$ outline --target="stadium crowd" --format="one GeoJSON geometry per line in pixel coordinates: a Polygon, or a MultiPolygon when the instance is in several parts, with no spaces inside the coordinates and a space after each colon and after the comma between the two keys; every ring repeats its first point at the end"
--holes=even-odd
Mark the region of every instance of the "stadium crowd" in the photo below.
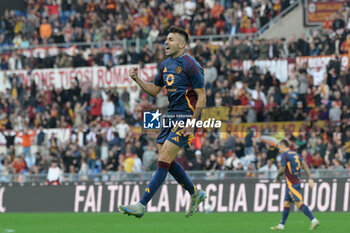
{"type": "MultiPolygon", "coordinates": [[[[327,19],[321,30],[315,30],[311,36],[300,35],[298,38],[294,37],[289,38],[259,39],[251,37],[232,37],[228,40],[224,40],[223,43],[214,45],[198,39],[191,46],[191,54],[197,58],[202,65],[210,67],[215,66],[217,75],[226,75],[231,72],[232,67],[231,65],[233,60],[245,60],[289,58],[294,58],[298,56],[311,56],[337,54],[343,54],[348,52],[350,47],[350,14],[348,9],[344,14],[338,14],[331,19],[327,19]]],[[[5,46],[12,45],[16,48],[26,49],[33,44],[21,39],[16,40],[20,32],[15,33],[17,27],[9,29],[12,34],[18,35],[13,39],[18,42],[12,44],[8,44],[8,34],[5,28],[0,35],[0,46],[5,50],[1,55],[1,62],[0,66],[1,70],[8,70],[46,68],[78,67],[91,66],[104,66],[111,67],[115,65],[134,64],[141,64],[154,62],[158,63],[164,59],[163,44],[165,38],[167,26],[159,27],[157,23],[152,24],[152,29],[142,37],[138,37],[139,33],[130,33],[130,38],[144,38],[145,44],[139,49],[135,48],[134,43],[126,48],[121,46],[116,49],[114,47],[101,45],[97,48],[90,49],[83,46],[79,46],[69,55],[65,52],[61,50],[57,55],[52,55],[46,49],[46,53],[41,56],[35,56],[33,52],[25,56],[21,49],[11,50],[7,50],[5,46]],[[23,41],[25,42],[26,46],[21,46],[23,41]]],[[[113,32],[109,30],[99,34],[95,33],[91,36],[76,25],[71,33],[65,31],[61,32],[62,42],[68,42],[62,39],[70,35],[73,38],[80,37],[94,37],[89,42],[93,41],[112,40],[120,40],[121,38],[117,36],[113,36],[113,32]],[[76,29],[79,33],[73,33],[76,29]]],[[[236,35],[232,31],[234,27],[226,22],[224,27],[230,30],[223,32],[232,36],[236,35]]],[[[82,42],[86,40],[81,38],[72,40],[71,42],[82,42]]],[[[201,25],[200,21],[192,20],[190,24],[201,25]]],[[[206,30],[211,30],[211,26],[205,25],[206,30]]],[[[22,30],[23,26],[21,22],[18,30],[22,30]]],[[[108,25],[116,25],[108,20],[108,25]]],[[[103,30],[104,27],[99,27],[95,30],[103,30]]],[[[37,31],[31,29],[29,33],[34,33],[37,31]]],[[[217,34],[214,29],[210,34],[217,34]]],[[[195,18],[202,15],[203,14],[196,14],[195,18]]],[[[30,38],[37,38],[32,34],[30,38]]],[[[58,42],[48,40],[49,43],[58,42]]],[[[53,34],[50,39],[56,38],[53,34]]],[[[40,41],[40,36],[38,35],[38,41],[40,41]]],[[[148,27],[140,27],[144,29],[148,27]]],[[[1,25],[8,25],[4,23],[1,25]]]]}
{"type": "MultiPolygon", "coordinates": [[[[350,169],[350,69],[346,70],[341,69],[341,61],[337,58],[328,64],[325,78],[319,85],[315,85],[307,64],[295,68],[291,73],[287,82],[282,85],[274,73],[263,73],[254,65],[247,73],[236,69],[231,65],[232,60],[290,58],[297,56],[339,54],[346,52],[350,45],[350,25],[348,17],[343,19],[339,17],[332,22],[333,27],[319,32],[308,38],[303,37],[291,38],[288,42],[282,39],[264,40],[245,40],[235,39],[225,42],[224,46],[216,48],[197,40],[190,52],[206,69],[207,107],[238,107],[239,111],[230,111],[230,118],[239,119],[235,122],[308,121],[296,135],[286,131],[284,135],[292,141],[292,148],[298,151],[312,168],[350,169]],[[313,124],[318,120],[323,120],[327,122],[323,128],[313,124]]],[[[56,160],[65,172],[82,174],[93,173],[106,173],[114,171],[136,172],[153,170],[156,165],[157,149],[154,143],[155,134],[132,133],[132,128],[142,126],[142,111],[167,107],[167,98],[164,92],[156,98],[150,98],[136,87],[120,89],[93,89],[83,82],[76,80],[73,88],[66,90],[40,90],[33,81],[29,88],[24,86],[20,78],[15,75],[8,75],[10,86],[5,92],[0,92],[0,124],[1,132],[6,140],[7,152],[0,155],[0,174],[46,173],[51,161],[56,160]],[[72,136],[69,142],[61,142],[54,133],[49,138],[42,129],[67,128],[72,129],[72,136]],[[15,150],[14,143],[16,137],[20,137],[22,141],[23,153],[19,153],[15,150]],[[32,153],[32,145],[38,146],[38,152],[32,153]],[[31,129],[39,129],[36,135],[31,134],[31,129]]],[[[260,141],[254,137],[254,132],[250,131],[242,139],[234,132],[229,132],[225,138],[218,132],[198,132],[192,145],[179,153],[177,160],[186,170],[247,170],[247,176],[254,176],[250,171],[276,171],[280,161],[276,148],[260,141]]],[[[155,49],[150,49],[147,44],[140,54],[133,49],[124,51],[117,57],[111,55],[108,48],[99,49],[97,53],[86,57],[82,48],[73,58],[64,53],[54,57],[36,58],[23,56],[19,50],[10,55],[8,61],[3,54],[1,65],[2,70],[89,66],[98,65],[111,66],[119,64],[136,64],[142,62],[158,62],[164,58],[162,44],[157,42],[162,40],[161,26],[153,28],[159,33],[145,34],[146,38],[153,35],[155,39],[155,49]]],[[[28,1],[28,13],[34,11],[33,15],[39,15],[43,21],[64,18],[65,12],[72,12],[74,8],[77,13],[68,15],[64,28],[78,16],[79,6],[64,0],[60,6],[64,10],[51,16],[46,14],[55,10],[46,6],[42,8],[33,1],[28,1]],[[41,16],[40,9],[45,9],[41,16]]],[[[91,12],[82,14],[86,17],[94,15],[107,24],[115,24],[115,13],[108,14],[105,20],[100,5],[96,5],[91,12]]],[[[95,35],[90,37],[93,41],[101,26],[91,29],[84,24],[80,26],[95,35]]],[[[160,10],[172,15],[169,4],[182,1],[167,1],[160,10]]],[[[16,21],[36,19],[29,17],[16,17],[8,11],[7,16],[16,21]]],[[[243,6],[256,4],[261,1],[241,1],[243,6]]],[[[6,29],[2,35],[3,41],[8,41],[10,35],[6,29]]],[[[128,10],[123,10],[122,17],[131,17],[128,10]]],[[[129,37],[127,33],[121,34],[129,38],[135,38],[136,34],[132,32],[129,37]]],[[[74,36],[80,27],[75,26],[71,30],[74,36]]],[[[37,43],[43,43],[39,36],[29,35],[37,39],[37,43]]],[[[90,6],[91,1],[84,5],[83,12],[90,6]]],[[[184,13],[184,17],[180,17],[182,23],[187,21],[184,13]]],[[[133,17],[141,17],[145,10],[133,17]]],[[[187,25],[191,26],[197,15],[187,25]]],[[[212,1],[196,1],[203,4],[212,1]]],[[[247,13],[244,6],[242,15],[247,13]]],[[[85,37],[90,33],[81,32],[85,37]]],[[[121,7],[118,2],[115,9],[121,7]]],[[[217,1],[213,7],[221,3],[217,1]]],[[[148,6],[152,11],[152,3],[148,6]]],[[[55,31],[60,33],[61,27],[55,31]]],[[[198,33],[190,31],[194,36],[198,33]]],[[[196,21],[194,28],[199,25],[196,21]]],[[[287,1],[273,1],[282,3],[287,1]]]]}
{"type": "Polygon", "coordinates": [[[108,0],[104,1],[82,0],[27,0],[27,11],[23,12],[6,10],[2,20],[0,39],[0,46],[14,45],[18,48],[26,48],[30,46],[51,43],[88,42],[105,40],[107,41],[136,38],[156,40],[162,41],[166,34],[166,29],[171,25],[182,26],[192,35],[235,34],[239,32],[244,33],[252,33],[265,24],[272,18],[280,13],[290,5],[291,0],[255,0],[251,1],[225,0],[180,0],[124,1],[108,0]]]}
{"type": "MultiPolygon", "coordinates": [[[[44,172],[48,167],[48,159],[57,158],[66,172],[77,173],[82,167],[95,172],[120,171],[133,172],[153,169],[156,161],[156,149],[154,143],[154,134],[132,134],[130,127],[142,125],[142,111],[167,107],[167,98],[164,92],[158,98],[150,98],[135,87],[120,89],[92,89],[77,80],[74,88],[66,90],[38,90],[34,82],[29,89],[24,87],[17,76],[10,76],[11,88],[4,93],[0,93],[0,115],[1,127],[7,141],[7,155],[1,154],[2,171],[14,167],[17,173],[21,173],[25,168],[28,172],[44,172]],[[71,141],[62,143],[54,136],[46,138],[44,133],[37,133],[35,137],[27,130],[21,133],[22,129],[33,129],[70,127],[73,131],[71,141]],[[22,137],[23,154],[19,157],[13,146],[15,137],[22,137]],[[35,156],[31,154],[31,143],[35,143],[41,148],[35,156]],[[73,137],[78,130],[84,133],[83,144],[79,143],[77,136],[73,137]]],[[[301,131],[297,138],[286,132],[294,143],[294,148],[301,152],[312,168],[331,168],[338,165],[350,167],[350,68],[346,73],[337,69],[340,61],[332,61],[328,66],[328,77],[318,86],[311,85],[307,73],[303,67],[293,72],[286,84],[286,88],[282,88],[278,79],[269,73],[261,74],[253,67],[246,75],[238,70],[231,78],[219,79],[207,84],[207,107],[215,107],[226,106],[230,108],[238,107],[239,111],[230,111],[230,118],[239,118],[238,122],[304,121],[311,122],[322,120],[329,122],[323,129],[311,123],[301,131]]],[[[197,133],[200,143],[193,144],[190,149],[179,155],[178,159],[186,169],[235,169],[268,169],[270,159],[278,163],[279,157],[275,148],[256,141],[251,134],[244,138],[240,138],[230,133],[230,137],[223,139],[216,133],[210,132],[205,136],[197,133]]]]}

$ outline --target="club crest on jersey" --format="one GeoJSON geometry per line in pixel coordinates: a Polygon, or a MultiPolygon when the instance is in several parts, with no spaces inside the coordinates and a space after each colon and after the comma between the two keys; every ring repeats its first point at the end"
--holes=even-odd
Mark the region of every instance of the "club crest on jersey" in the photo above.
{"type": "Polygon", "coordinates": [[[178,74],[181,73],[182,69],[179,65],[176,69],[176,71],[178,74]]]}

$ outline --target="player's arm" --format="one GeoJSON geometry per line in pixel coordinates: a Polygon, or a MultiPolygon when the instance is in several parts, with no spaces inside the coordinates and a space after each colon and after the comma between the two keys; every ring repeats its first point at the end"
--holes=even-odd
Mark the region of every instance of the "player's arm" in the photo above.
{"type": "Polygon", "coordinates": [[[308,183],[311,188],[313,188],[314,184],[313,180],[312,180],[310,171],[308,166],[306,162],[303,160],[302,163],[303,168],[305,171],[307,175],[308,183]]]}
{"type": "Polygon", "coordinates": [[[277,182],[275,183],[279,182],[280,177],[285,173],[285,169],[286,167],[285,166],[281,166],[278,171],[277,175],[274,182],[277,182]]]}
{"type": "MultiPolygon", "coordinates": [[[[192,119],[198,120],[203,109],[206,105],[206,94],[204,82],[204,71],[202,67],[196,62],[190,63],[187,62],[190,80],[190,81],[192,85],[193,89],[197,95],[197,101],[192,117],[192,119]]],[[[194,131],[194,128],[190,127],[185,127],[182,132],[184,136],[186,136],[193,135],[194,131]]]]}
{"type": "Polygon", "coordinates": [[[195,108],[194,115],[193,113],[192,119],[193,119],[197,120],[200,116],[201,113],[203,109],[206,105],[206,92],[205,88],[198,88],[193,90],[196,92],[198,98],[197,101],[195,108]]]}
{"type": "MultiPolygon", "coordinates": [[[[200,116],[201,113],[203,109],[206,105],[206,93],[205,88],[195,88],[194,90],[196,93],[198,98],[197,101],[192,118],[193,119],[197,120],[200,116]]],[[[194,132],[194,128],[190,127],[185,127],[182,131],[183,136],[185,136],[185,137],[193,134],[194,132]]]]}
{"type": "Polygon", "coordinates": [[[133,67],[129,69],[129,75],[141,88],[144,91],[148,94],[154,97],[158,95],[162,88],[161,86],[158,86],[153,83],[149,83],[142,80],[138,77],[138,69],[137,67],[133,67]]]}

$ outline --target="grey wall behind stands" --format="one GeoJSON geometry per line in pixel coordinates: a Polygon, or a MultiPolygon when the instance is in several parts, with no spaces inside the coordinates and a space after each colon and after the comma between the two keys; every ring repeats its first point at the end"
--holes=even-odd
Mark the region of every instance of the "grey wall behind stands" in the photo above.
{"type": "MultiPolygon", "coordinates": [[[[67,183],[57,187],[51,186],[50,187],[37,184],[0,184],[0,212],[112,212],[117,211],[117,206],[121,204],[127,204],[134,203],[139,200],[146,186],[145,182],[113,182],[111,183],[67,183]]],[[[223,212],[277,212],[282,210],[286,183],[274,183],[270,180],[245,179],[243,184],[242,180],[204,180],[194,182],[198,188],[204,189],[208,194],[208,198],[205,203],[211,205],[212,211],[223,212]]],[[[350,198],[350,178],[340,178],[338,179],[329,179],[317,180],[314,188],[312,190],[306,183],[302,183],[304,202],[309,205],[311,210],[318,211],[331,211],[350,212],[349,202],[350,198]]],[[[147,212],[183,212],[188,208],[190,200],[189,194],[180,186],[176,182],[170,181],[164,184],[156,194],[147,207],[147,212]]],[[[198,211],[203,211],[203,206],[201,205],[198,211]]]]}
{"type": "Polygon", "coordinates": [[[0,17],[2,17],[6,9],[7,10],[11,10],[15,9],[24,12],[26,9],[26,5],[25,0],[1,0],[0,3],[0,17]]]}

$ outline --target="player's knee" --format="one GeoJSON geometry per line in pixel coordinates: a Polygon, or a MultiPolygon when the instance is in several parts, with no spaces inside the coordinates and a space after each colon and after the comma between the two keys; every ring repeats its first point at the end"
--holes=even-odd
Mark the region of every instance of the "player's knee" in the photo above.
{"type": "Polygon", "coordinates": [[[284,207],[289,208],[290,206],[290,202],[285,201],[284,203],[284,207]]]}
{"type": "Polygon", "coordinates": [[[160,168],[162,168],[168,170],[170,169],[171,165],[171,163],[169,163],[166,161],[162,161],[158,160],[157,166],[160,168]]]}
{"type": "Polygon", "coordinates": [[[303,204],[303,202],[299,201],[294,203],[296,204],[295,205],[299,208],[301,208],[301,207],[303,204]]]}
{"type": "Polygon", "coordinates": [[[158,162],[163,162],[171,164],[172,160],[172,159],[167,153],[161,152],[158,157],[158,162]]]}

